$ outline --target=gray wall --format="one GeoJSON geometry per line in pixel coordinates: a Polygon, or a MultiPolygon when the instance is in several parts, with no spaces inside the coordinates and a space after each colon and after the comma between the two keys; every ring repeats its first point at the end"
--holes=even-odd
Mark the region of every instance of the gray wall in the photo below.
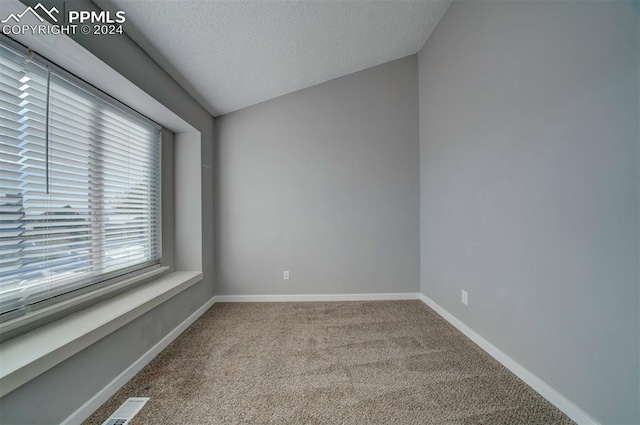
{"type": "Polygon", "coordinates": [[[167,272],[175,272],[175,261],[175,189],[174,185],[175,171],[174,157],[175,135],[164,127],[162,130],[162,148],[161,152],[162,162],[161,167],[162,195],[162,207],[161,211],[162,227],[162,265],[170,268],[167,272]]]}
{"type": "MultiPolygon", "coordinates": [[[[166,106],[202,133],[202,162],[210,168],[202,167],[203,196],[202,200],[204,281],[195,285],[90,347],[77,354],[28,383],[0,399],[0,421],[4,424],[54,424],[65,419],[207,301],[214,295],[213,226],[214,221],[213,167],[214,159],[213,118],[127,36],[110,35],[106,36],[76,36],[76,41],[166,106]]],[[[95,7],[90,1],[67,2],[67,6],[88,11],[95,7]]],[[[54,4],[62,11],[62,1],[41,1],[47,8],[54,4]]],[[[23,3],[34,6],[39,1],[23,0],[23,3]]]]}
{"type": "Polygon", "coordinates": [[[219,209],[217,230],[219,259],[218,294],[319,294],[417,292],[419,288],[419,186],[417,93],[417,59],[414,55],[305,89],[216,119],[216,129],[219,148],[219,209]],[[291,280],[283,281],[282,270],[290,270],[291,280]]]}
{"type": "Polygon", "coordinates": [[[457,2],[453,3],[419,54],[421,209],[421,291],[599,421],[609,424],[639,423],[639,234],[638,153],[639,137],[638,2],[457,2]],[[461,288],[470,294],[467,308],[460,301],[461,288]]]}

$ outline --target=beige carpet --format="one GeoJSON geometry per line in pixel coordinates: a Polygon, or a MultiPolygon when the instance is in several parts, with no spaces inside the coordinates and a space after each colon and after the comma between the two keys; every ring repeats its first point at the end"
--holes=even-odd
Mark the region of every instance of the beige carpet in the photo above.
{"type": "Polygon", "coordinates": [[[128,397],[152,397],[133,421],[132,425],[149,424],[193,425],[202,424],[552,424],[569,424],[573,422],[420,301],[376,302],[260,303],[216,304],[89,418],[85,424],[100,424],[128,397]]]}

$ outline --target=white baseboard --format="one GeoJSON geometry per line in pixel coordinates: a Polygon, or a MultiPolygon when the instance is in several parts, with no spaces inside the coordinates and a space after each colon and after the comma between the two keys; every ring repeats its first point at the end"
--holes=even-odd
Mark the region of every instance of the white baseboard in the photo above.
{"type": "Polygon", "coordinates": [[[420,299],[420,293],[371,293],[367,294],[307,294],[285,295],[218,295],[214,297],[216,303],[225,302],[296,302],[341,301],[365,301],[388,300],[413,300],[420,299]]]}
{"type": "Polygon", "coordinates": [[[85,420],[96,410],[141,370],[156,356],[193,323],[206,311],[215,303],[215,296],[192,314],[137,360],[90,399],[67,418],[61,425],[71,425],[80,424],[85,420]]]}
{"type": "Polygon", "coordinates": [[[581,425],[601,425],[585,412],[554,389],[481,336],[466,325],[432,300],[423,294],[420,294],[420,299],[426,304],[490,355],[522,380],[574,421],[581,425]]]}

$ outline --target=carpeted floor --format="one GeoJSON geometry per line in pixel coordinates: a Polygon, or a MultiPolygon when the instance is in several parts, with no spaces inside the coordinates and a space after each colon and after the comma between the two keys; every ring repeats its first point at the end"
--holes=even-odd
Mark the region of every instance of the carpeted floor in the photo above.
{"type": "Polygon", "coordinates": [[[179,425],[221,424],[572,424],[572,421],[420,301],[377,301],[369,302],[262,303],[216,304],[101,407],[84,423],[100,425],[127,397],[152,397],[130,424],[179,425]]]}

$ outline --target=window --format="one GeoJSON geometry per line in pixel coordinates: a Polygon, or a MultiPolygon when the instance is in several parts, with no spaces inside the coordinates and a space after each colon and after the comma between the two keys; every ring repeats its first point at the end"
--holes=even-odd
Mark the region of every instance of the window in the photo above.
{"type": "Polygon", "coordinates": [[[8,41],[0,45],[0,321],[10,319],[69,296],[113,282],[117,278],[159,264],[161,254],[160,225],[160,128],[156,124],[52,64],[8,41]]]}

